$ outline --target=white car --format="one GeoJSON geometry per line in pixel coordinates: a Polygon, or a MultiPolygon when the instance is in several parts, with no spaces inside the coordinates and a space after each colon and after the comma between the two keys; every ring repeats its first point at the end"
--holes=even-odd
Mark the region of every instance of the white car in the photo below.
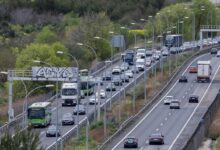
{"type": "Polygon", "coordinates": [[[133,74],[132,70],[128,70],[126,71],[125,72],[125,76],[126,74],[129,78],[133,78],[133,74]]]}
{"type": "Polygon", "coordinates": [[[96,95],[92,95],[89,99],[89,104],[92,105],[98,104],[98,99],[97,95],[95,96],[96,95]]]}
{"type": "Polygon", "coordinates": [[[217,51],[217,57],[220,57],[220,51],[217,51]]]}
{"type": "Polygon", "coordinates": [[[106,99],[106,93],[104,89],[101,89],[100,92],[100,98],[104,99],[105,97],[106,99]]]}
{"type": "Polygon", "coordinates": [[[173,96],[166,96],[164,99],[164,103],[165,105],[169,105],[174,98],[173,96]]]}
{"type": "Polygon", "coordinates": [[[163,56],[169,56],[169,51],[167,50],[163,50],[162,53],[163,56]]]}

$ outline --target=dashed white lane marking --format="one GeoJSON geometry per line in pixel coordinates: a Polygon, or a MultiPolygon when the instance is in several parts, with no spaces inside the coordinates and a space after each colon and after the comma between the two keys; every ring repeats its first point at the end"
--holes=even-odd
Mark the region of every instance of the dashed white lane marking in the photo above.
{"type": "Polygon", "coordinates": [[[166,116],[165,120],[166,122],[168,118],[166,116]]]}
{"type": "Polygon", "coordinates": [[[158,133],[159,129],[159,128],[157,128],[156,130],[158,133]]]}
{"type": "Polygon", "coordinates": [[[160,126],[163,126],[163,123],[161,123],[160,126]]]}

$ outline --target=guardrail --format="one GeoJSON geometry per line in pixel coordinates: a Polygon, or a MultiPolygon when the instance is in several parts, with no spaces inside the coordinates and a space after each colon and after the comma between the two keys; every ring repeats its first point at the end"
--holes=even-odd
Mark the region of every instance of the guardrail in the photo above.
{"type": "MultiPolygon", "coordinates": [[[[13,121],[4,125],[0,127],[0,134],[1,136],[4,135],[5,132],[9,131],[9,129],[13,129],[17,127],[20,127],[18,126],[23,124],[22,123],[24,117],[24,113],[22,111],[22,113],[16,116],[13,121]]],[[[56,98],[56,95],[53,95],[53,96],[46,100],[46,101],[51,102],[56,98]]],[[[42,97],[38,98],[41,100],[42,100],[42,97]]],[[[48,94],[51,96],[52,93],[48,94]]]]}
{"type": "MultiPolygon", "coordinates": [[[[167,83],[153,99],[140,110],[137,114],[133,116],[131,120],[128,120],[130,121],[126,123],[126,126],[124,126],[124,128],[120,128],[108,139],[100,146],[99,145],[98,150],[103,150],[106,146],[109,143],[113,140],[114,140],[116,136],[118,136],[126,129],[123,129],[127,127],[129,126],[131,122],[133,122],[137,121],[138,118],[147,110],[153,105],[157,102],[162,95],[168,88],[172,83],[173,82],[173,78],[174,80],[180,72],[186,64],[187,64],[191,61],[196,57],[205,53],[209,52],[211,48],[212,47],[208,47],[204,49],[203,50],[198,52],[185,61],[178,69],[170,79],[167,83]]],[[[214,47],[218,47],[220,46],[216,46],[214,47]]]]}
{"type": "MultiPolygon", "coordinates": [[[[101,105],[101,110],[103,111],[104,109],[104,105],[109,106],[110,101],[111,99],[112,103],[118,99],[124,92],[124,90],[128,90],[128,89],[133,87],[134,83],[135,82],[131,82],[125,86],[123,90],[119,90],[121,91],[113,95],[112,99],[109,98],[106,102],[101,105]]],[[[75,126],[69,131],[62,136],[63,137],[58,138],[58,144],[57,142],[58,147],[65,142],[75,135],[76,135],[76,130],[74,129],[78,128],[75,126]]],[[[115,134],[116,135],[136,117],[138,115],[134,115],[136,116],[131,117],[127,120],[121,124],[121,128],[114,134],[110,137],[113,138],[115,134]]],[[[86,124],[87,118],[85,118],[79,122],[79,128],[83,127],[86,124]]],[[[45,149],[47,150],[54,150],[56,145],[56,143],[55,142],[50,145],[50,146],[45,149]]],[[[136,78],[137,82],[137,83],[142,80],[140,79],[144,79],[144,72],[141,74],[136,78]]],[[[90,114],[89,115],[88,117],[90,121],[91,121],[95,119],[94,116],[94,112],[90,114]]],[[[157,64],[158,66],[160,65],[159,62],[157,62],[151,67],[155,67],[157,64]]],[[[102,148],[102,144],[101,146],[98,148],[102,148]]],[[[167,60],[167,58],[164,59],[167,60]]]]}

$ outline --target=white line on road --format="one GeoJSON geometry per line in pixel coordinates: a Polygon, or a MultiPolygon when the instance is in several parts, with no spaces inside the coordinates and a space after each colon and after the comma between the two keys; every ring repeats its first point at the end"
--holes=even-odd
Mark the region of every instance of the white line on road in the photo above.
{"type": "Polygon", "coordinates": [[[215,77],[217,74],[220,68],[220,66],[218,66],[218,68],[215,73],[210,83],[202,97],[200,102],[198,104],[194,109],[192,113],[186,122],[183,127],[180,131],[179,133],[170,146],[168,150],[172,150],[171,149],[179,137],[180,136],[187,125],[192,118],[196,111],[199,106],[203,100],[206,95],[212,84],[214,79],[215,79],[215,77]]]}
{"type": "MultiPolygon", "coordinates": [[[[178,79],[175,83],[169,90],[161,100],[157,102],[151,110],[137,123],[132,130],[130,130],[117,144],[111,149],[114,150],[119,146],[120,142],[121,144],[125,139],[126,138],[130,135],[128,134],[130,134],[146,119],[153,111],[162,101],[170,92],[172,89],[173,91],[173,88],[177,85],[178,81],[178,79]]],[[[204,54],[204,55],[202,55],[193,60],[187,67],[182,74],[183,75],[187,72],[188,68],[197,60],[205,55],[207,55],[208,54],[204,54]]]]}

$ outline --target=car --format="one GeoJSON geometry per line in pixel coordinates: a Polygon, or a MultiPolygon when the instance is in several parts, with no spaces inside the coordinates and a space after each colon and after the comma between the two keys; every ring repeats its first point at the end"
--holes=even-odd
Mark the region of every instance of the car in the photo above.
{"type": "Polygon", "coordinates": [[[145,60],[143,59],[137,59],[136,62],[136,69],[137,67],[139,71],[144,71],[145,67],[145,60]]]}
{"type": "Polygon", "coordinates": [[[157,144],[163,145],[164,143],[164,135],[161,133],[154,133],[150,135],[149,138],[149,145],[159,145],[157,144]]]}
{"type": "Polygon", "coordinates": [[[220,57],[220,49],[217,53],[217,57],[220,57]]]}
{"type": "Polygon", "coordinates": [[[173,96],[165,96],[164,100],[164,104],[167,105],[169,105],[174,98],[173,96]]]}
{"type": "Polygon", "coordinates": [[[199,96],[195,95],[191,95],[189,98],[189,103],[198,103],[199,101],[199,96]]]}
{"type": "Polygon", "coordinates": [[[112,80],[112,83],[116,86],[122,86],[123,82],[122,84],[122,80],[120,76],[114,76],[112,80]]]}
{"type": "Polygon", "coordinates": [[[58,136],[58,138],[61,134],[60,133],[60,129],[59,125],[58,127],[55,125],[50,125],[47,130],[46,133],[46,137],[54,137],[58,136]]]}
{"type": "Polygon", "coordinates": [[[106,98],[106,93],[104,89],[101,89],[100,92],[100,98],[102,99],[106,98]]]}
{"type": "Polygon", "coordinates": [[[98,94],[94,95],[92,95],[89,99],[89,104],[92,105],[98,104],[98,94]]]}
{"type": "Polygon", "coordinates": [[[111,73],[109,72],[107,72],[103,74],[102,79],[104,81],[110,81],[112,77],[111,73]]]}
{"type": "Polygon", "coordinates": [[[138,148],[138,139],[134,137],[129,137],[125,139],[124,144],[124,148],[138,148]]]}
{"type": "Polygon", "coordinates": [[[138,74],[139,73],[139,69],[134,65],[131,69],[132,73],[134,73],[138,74]]]}
{"type": "Polygon", "coordinates": [[[129,67],[128,63],[125,63],[125,62],[121,64],[120,68],[122,72],[123,72],[129,69],[129,67]]]}
{"type": "Polygon", "coordinates": [[[112,83],[108,83],[106,87],[106,91],[116,91],[116,88],[114,84],[112,83]]]}
{"type": "Polygon", "coordinates": [[[129,76],[125,75],[127,74],[122,74],[121,77],[122,82],[129,82],[129,76]]]}
{"type": "Polygon", "coordinates": [[[190,66],[189,69],[189,73],[197,73],[198,71],[198,70],[196,66],[190,66]]]}
{"type": "Polygon", "coordinates": [[[129,78],[133,78],[133,74],[132,70],[128,70],[126,71],[125,72],[125,76],[126,74],[129,78]]]}
{"type": "Polygon", "coordinates": [[[152,57],[156,60],[160,60],[160,56],[157,54],[153,54],[153,56],[152,57]]]}
{"type": "Polygon", "coordinates": [[[167,50],[163,50],[162,52],[162,56],[169,56],[169,51],[167,50]]]}
{"type": "Polygon", "coordinates": [[[121,71],[122,72],[119,66],[117,66],[113,68],[112,71],[112,75],[121,75],[121,71]]]}
{"type": "Polygon", "coordinates": [[[180,101],[177,99],[173,99],[172,101],[171,99],[170,105],[170,109],[180,109],[180,101]]]}
{"type": "Polygon", "coordinates": [[[179,82],[188,82],[188,80],[186,76],[185,75],[182,75],[181,77],[180,75],[179,82]]]}
{"type": "Polygon", "coordinates": [[[84,106],[85,105],[79,104],[78,106],[77,104],[73,111],[73,115],[78,115],[76,114],[81,115],[85,115],[86,114],[86,110],[84,106]]]}
{"type": "Polygon", "coordinates": [[[145,65],[147,66],[145,67],[150,67],[152,63],[151,57],[150,59],[149,57],[145,59],[147,60],[144,61],[146,61],[145,65]]]}
{"type": "Polygon", "coordinates": [[[217,54],[218,49],[216,48],[212,48],[210,54],[217,54]]]}
{"type": "Polygon", "coordinates": [[[74,119],[71,113],[67,113],[63,115],[62,118],[62,125],[74,125],[74,119]]]}

